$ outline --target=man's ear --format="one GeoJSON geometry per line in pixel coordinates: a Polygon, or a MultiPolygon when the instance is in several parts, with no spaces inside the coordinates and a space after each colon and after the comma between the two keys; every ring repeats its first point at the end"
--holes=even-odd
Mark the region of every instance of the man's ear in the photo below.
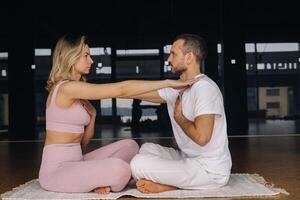
{"type": "Polygon", "coordinates": [[[187,64],[191,64],[194,56],[192,52],[188,52],[187,54],[186,52],[186,58],[187,64]]]}

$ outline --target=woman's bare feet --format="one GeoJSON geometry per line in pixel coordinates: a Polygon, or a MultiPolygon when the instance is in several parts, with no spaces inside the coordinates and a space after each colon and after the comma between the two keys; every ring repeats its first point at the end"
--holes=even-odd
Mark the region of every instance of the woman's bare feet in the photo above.
{"type": "Polygon", "coordinates": [[[176,190],[177,188],[175,186],[165,185],[153,182],[149,180],[143,179],[141,179],[137,181],[136,185],[138,190],[143,193],[157,193],[167,191],[176,190]]]}
{"type": "Polygon", "coordinates": [[[110,191],[110,187],[108,186],[106,187],[99,187],[95,189],[94,190],[95,193],[104,195],[109,193],[110,191]]]}

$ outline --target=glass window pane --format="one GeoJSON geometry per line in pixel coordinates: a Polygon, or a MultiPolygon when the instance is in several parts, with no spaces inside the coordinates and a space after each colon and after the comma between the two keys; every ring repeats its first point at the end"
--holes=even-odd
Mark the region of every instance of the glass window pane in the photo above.
{"type": "Polygon", "coordinates": [[[117,115],[121,117],[121,122],[124,123],[130,123],[132,119],[132,106],[133,100],[131,99],[117,99],[116,103],[117,105],[117,115]]]}
{"type": "Polygon", "coordinates": [[[92,67],[89,74],[86,76],[89,82],[101,82],[104,80],[110,80],[112,76],[111,54],[111,47],[91,47],[90,49],[91,57],[94,62],[92,65],[92,67]]]}
{"type": "Polygon", "coordinates": [[[9,124],[9,118],[8,101],[8,94],[0,94],[0,125],[1,127],[6,126],[10,125],[9,124]]]}
{"type": "Polygon", "coordinates": [[[100,99],[101,111],[101,115],[104,116],[112,116],[112,99],[102,99],[101,101],[100,99]]]}

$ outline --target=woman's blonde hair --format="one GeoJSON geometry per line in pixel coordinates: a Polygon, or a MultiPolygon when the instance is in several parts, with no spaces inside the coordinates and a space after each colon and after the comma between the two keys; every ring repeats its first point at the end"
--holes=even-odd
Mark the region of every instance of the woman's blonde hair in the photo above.
{"type": "MultiPolygon", "coordinates": [[[[83,50],[86,44],[87,45],[88,44],[87,39],[85,36],[77,36],[65,35],[59,39],[56,45],[55,49],[53,53],[52,63],[52,67],[47,83],[46,90],[50,92],[53,86],[57,83],[62,80],[75,80],[73,74],[74,66],[77,61],[80,57],[83,50]]],[[[84,80],[83,76],[80,80],[84,80]]]]}

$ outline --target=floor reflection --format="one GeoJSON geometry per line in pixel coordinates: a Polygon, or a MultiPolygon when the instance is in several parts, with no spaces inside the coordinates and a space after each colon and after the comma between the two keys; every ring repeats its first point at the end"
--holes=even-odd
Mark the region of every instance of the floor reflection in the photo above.
{"type": "MultiPolygon", "coordinates": [[[[94,139],[102,139],[125,138],[172,138],[173,134],[171,128],[163,128],[156,126],[146,127],[148,126],[140,126],[137,128],[130,126],[123,126],[112,124],[97,124],[95,128],[95,132],[94,139]]],[[[253,136],[258,135],[279,135],[296,134],[300,134],[300,120],[275,120],[253,119],[249,119],[249,128],[248,133],[241,133],[237,134],[245,136],[249,135],[253,136]]],[[[38,126],[38,135],[37,140],[45,140],[45,126],[38,126]]],[[[0,132],[0,140],[8,140],[8,134],[7,130],[0,132]]],[[[230,137],[231,135],[229,132],[228,134],[230,137]]],[[[235,137],[236,135],[231,134],[235,137]]]]}

